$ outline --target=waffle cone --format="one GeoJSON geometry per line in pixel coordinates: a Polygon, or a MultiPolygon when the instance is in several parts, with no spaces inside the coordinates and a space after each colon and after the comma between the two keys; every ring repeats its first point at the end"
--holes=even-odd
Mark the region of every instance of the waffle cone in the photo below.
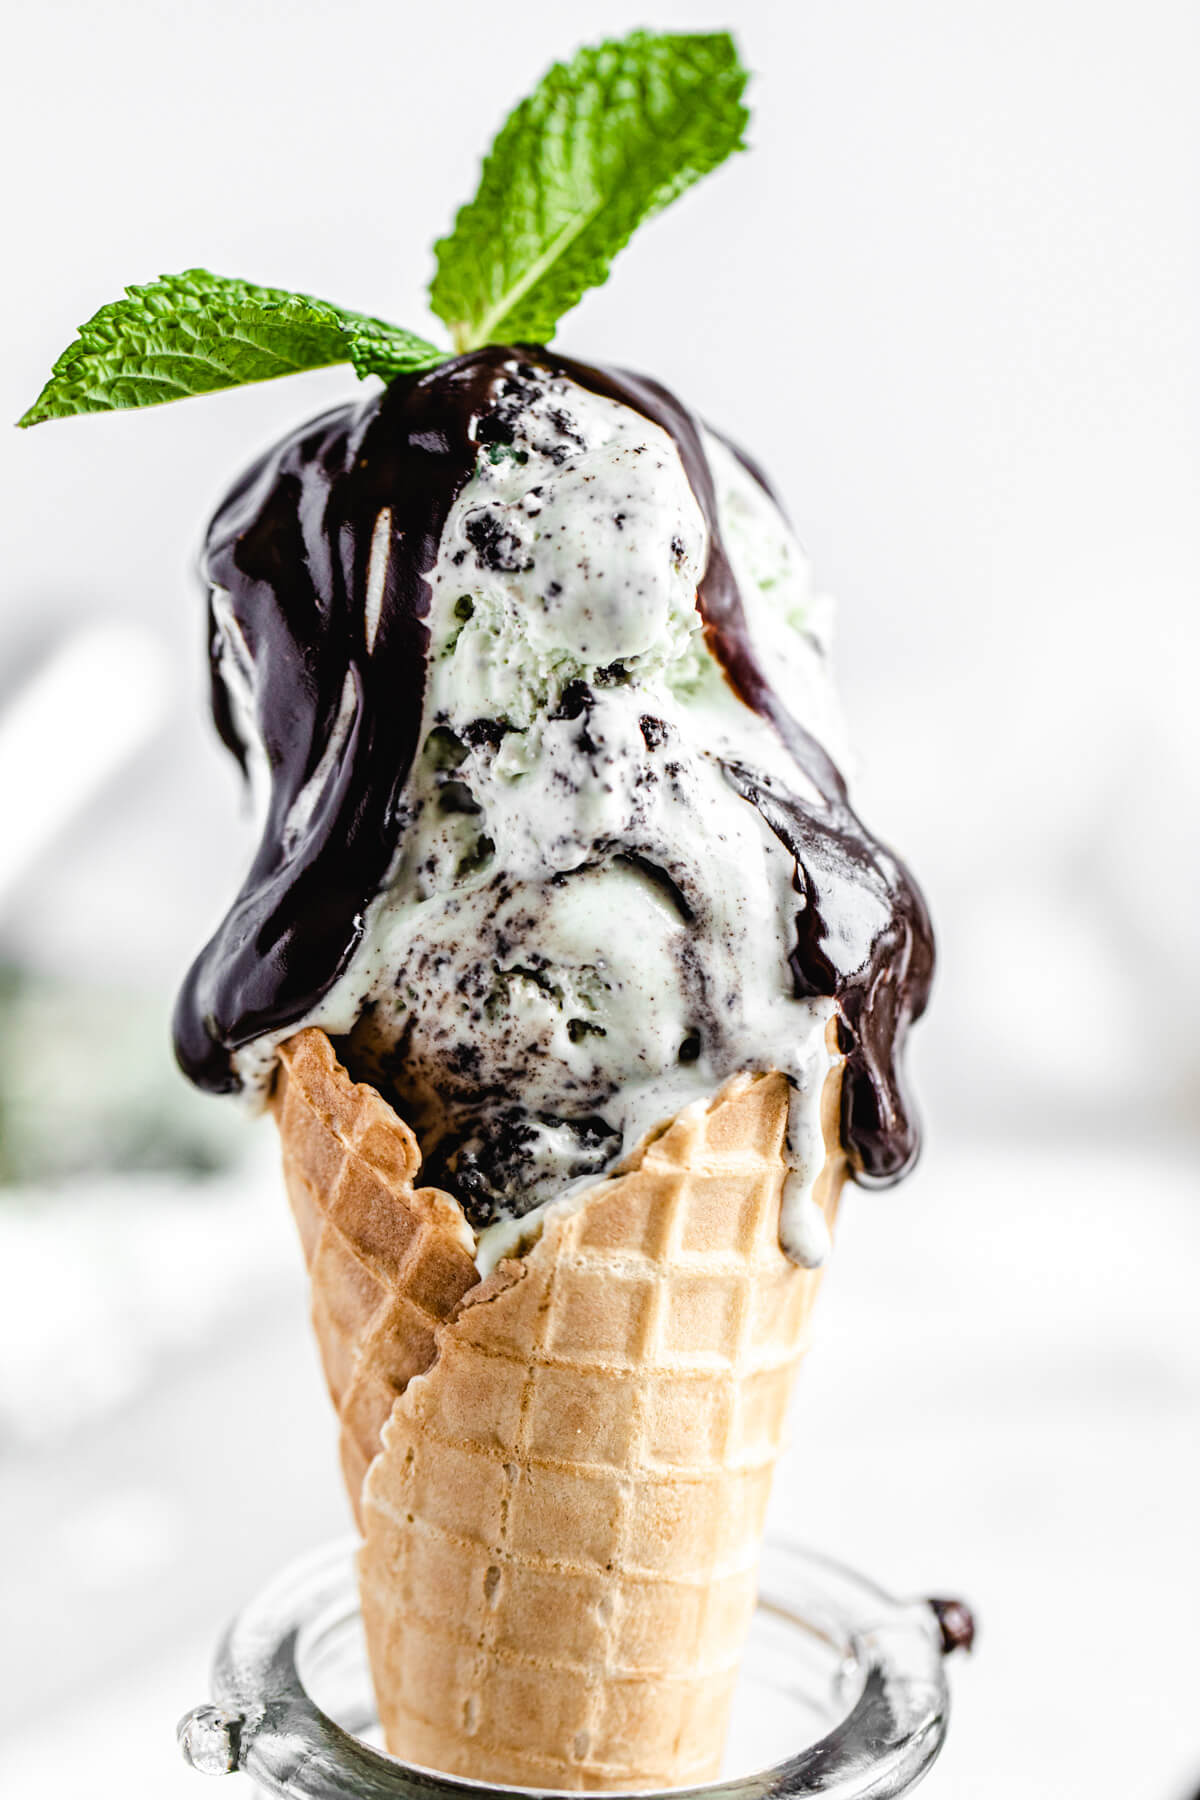
{"type": "Polygon", "coordinates": [[[479,1278],[474,1261],[474,1240],[457,1203],[437,1189],[413,1187],[421,1159],[414,1135],[373,1087],[351,1083],[324,1032],[310,1027],[283,1044],[273,1102],[282,1148],[285,1183],[309,1269],[313,1323],[329,1388],[340,1418],[342,1467],[357,1522],[362,1526],[362,1490],[367,1468],[379,1449],[382,1429],[407,1382],[430,1367],[436,1357],[436,1332],[479,1278]]]}
{"type": "MultiPolygon", "coordinates": [[[[738,1075],[709,1103],[690,1106],[636,1152],[622,1173],[549,1212],[534,1248],[479,1282],[460,1208],[438,1190],[413,1188],[419,1157],[412,1135],[374,1089],[351,1085],[322,1032],[307,1030],[284,1046],[276,1101],[287,1183],[312,1275],[314,1322],[341,1424],[344,1473],[364,1537],[359,1577],[369,1653],[387,1745],[408,1761],[489,1782],[557,1788],[657,1788],[707,1780],[716,1773],[753,1600],[763,1517],[794,1375],[820,1277],[785,1258],[777,1241],[789,1091],[781,1074],[738,1075]]],[[[815,1194],[831,1224],[844,1170],[837,1132],[839,1069],[823,1095],[827,1158],[815,1194]]]]}

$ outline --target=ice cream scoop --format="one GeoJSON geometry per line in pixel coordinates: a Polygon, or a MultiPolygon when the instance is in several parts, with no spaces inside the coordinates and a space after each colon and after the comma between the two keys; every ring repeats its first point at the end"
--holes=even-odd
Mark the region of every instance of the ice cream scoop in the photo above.
{"type": "MultiPolygon", "coordinates": [[[[656,383],[525,347],[480,350],[303,427],[260,461],[223,502],[208,533],[215,718],[254,786],[264,823],[257,857],[233,909],[190,973],[175,1016],[180,1061],[200,1085],[266,1096],[279,1042],[304,1024],[324,1027],[353,1073],[371,1078],[418,1131],[428,1179],[456,1195],[476,1229],[505,1224],[618,1163],[650,1128],[743,1069],[779,1069],[792,1085],[787,1154],[797,1170],[814,1169],[831,1012],[844,1056],[843,1139],[855,1175],[868,1183],[897,1179],[915,1158],[918,1136],[899,1070],[905,1031],[925,1005],[933,957],[928,915],[907,870],[861,826],[847,800],[828,658],[828,607],[813,593],[803,555],[761,475],[656,383]]],[[[821,1222],[799,1177],[785,1198],[781,1236],[796,1261],[819,1263],[826,1247],[821,1222]]]]}

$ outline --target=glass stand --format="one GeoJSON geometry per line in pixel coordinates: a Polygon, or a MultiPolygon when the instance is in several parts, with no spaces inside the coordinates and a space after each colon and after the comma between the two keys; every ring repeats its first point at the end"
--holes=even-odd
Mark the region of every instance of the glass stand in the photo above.
{"type": "MultiPolygon", "coordinates": [[[[847,1568],[807,1551],[768,1544],[760,1570],[760,1592],[734,1707],[724,1779],[706,1787],[671,1790],[680,1795],[760,1800],[823,1794],[840,1800],[886,1800],[909,1793],[930,1768],[946,1736],[949,1702],[943,1662],[949,1650],[969,1647],[974,1632],[970,1614],[959,1601],[896,1601],[847,1568]]],[[[210,1775],[245,1771],[265,1794],[295,1800],[479,1800],[480,1795],[529,1792],[476,1783],[407,1765],[381,1749],[358,1607],[353,1540],[314,1551],[282,1572],[233,1622],[218,1648],[212,1679],[213,1702],[190,1711],[178,1727],[182,1753],[194,1768],[210,1775]]]]}

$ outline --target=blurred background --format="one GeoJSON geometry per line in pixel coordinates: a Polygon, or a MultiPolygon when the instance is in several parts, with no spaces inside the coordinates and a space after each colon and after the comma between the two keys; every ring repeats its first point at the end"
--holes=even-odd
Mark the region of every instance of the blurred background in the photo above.
{"type": "MultiPolygon", "coordinates": [[[[621,0],[403,7],[372,0],[198,0],[189,7],[51,0],[10,13],[1,129],[8,180],[1,415],[15,420],[82,319],[129,283],[195,265],[318,294],[422,328],[430,245],[474,186],[477,158],[508,107],[558,54],[633,26],[732,25],[755,72],[753,149],[650,227],[560,333],[564,349],[653,371],[764,461],[840,609],[839,676],[861,759],[861,809],[920,872],[941,934],[940,986],[914,1051],[929,1149],[902,1193],[852,1194],[775,1501],[775,1528],[846,1558],[898,1592],[965,1592],[983,1622],[977,1658],[955,1671],[956,1720],[929,1798],[1122,1794],[1185,1800],[1200,1783],[1196,1638],[1200,1393],[1198,651],[1200,13],[1192,0],[1049,0],[627,5],[621,0]]],[[[222,1621],[286,1556],[348,1526],[297,1248],[274,1166],[274,1134],[187,1090],[169,1058],[172,990],[234,890],[252,846],[233,775],[204,718],[202,609],[192,566],[204,519],[234,472],[282,431],[356,386],[336,370],[161,410],[0,433],[0,1269],[0,1789],[55,1796],[195,1795],[172,1742],[175,1717],[206,1695],[208,1653],[222,1621]]]]}

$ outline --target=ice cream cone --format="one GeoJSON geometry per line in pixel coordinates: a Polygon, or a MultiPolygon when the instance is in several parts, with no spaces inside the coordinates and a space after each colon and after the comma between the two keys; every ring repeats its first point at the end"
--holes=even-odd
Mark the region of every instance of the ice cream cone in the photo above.
{"type": "MultiPolygon", "coordinates": [[[[314,1318],[343,1427],[344,1467],[365,1537],[359,1570],[368,1646],[388,1747],[410,1761],[492,1782],[590,1789],[673,1786],[715,1774],[754,1593],[762,1520],[790,1390],[820,1276],[789,1263],[777,1242],[788,1090],[779,1074],[736,1076],[711,1103],[689,1107],[634,1154],[625,1172],[550,1212],[534,1248],[478,1285],[458,1207],[446,1195],[411,1188],[418,1157],[411,1135],[374,1090],[350,1085],[322,1034],[306,1031],[284,1048],[277,1106],[290,1193],[313,1272],[314,1318]]],[[[837,1135],[838,1069],[823,1096],[828,1153],[816,1197],[831,1224],[844,1168],[837,1135]]]]}
{"type": "Polygon", "coordinates": [[[340,1419],[342,1465],[351,1502],[360,1525],[363,1480],[395,1401],[411,1378],[427,1369],[435,1359],[435,1329],[450,1317],[463,1294],[478,1281],[473,1238],[457,1203],[437,1190],[412,1186],[421,1159],[413,1134],[373,1087],[351,1083],[323,1030],[307,1028],[282,1045],[273,1105],[281,1139],[285,1182],[310,1272],[313,1322],[330,1391],[340,1419]]]}

